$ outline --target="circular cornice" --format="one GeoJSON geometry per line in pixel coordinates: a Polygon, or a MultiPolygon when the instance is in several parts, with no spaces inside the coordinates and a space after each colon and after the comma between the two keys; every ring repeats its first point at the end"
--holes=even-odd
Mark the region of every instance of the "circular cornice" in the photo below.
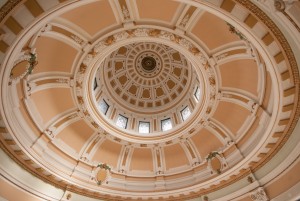
{"type": "MultiPolygon", "coordinates": [[[[148,143],[153,144],[167,142],[189,132],[194,127],[200,123],[203,116],[206,120],[211,112],[216,100],[217,84],[214,69],[210,67],[209,61],[204,53],[200,52],[200,47],[197,47],[187,39],[178,35],[171,30],[165,29],[160,30],[159,27],[153,28],[142,28],[137,27],[131,30],[123,30],[115,31],[113,35],[107,36],[97,41],[91,45],[89,52],[82,58],[82,62],[77,66],[77,70],[75,78],[77,85],[75,92],[79,106],[83,114],[86,114],[87,119],[94,128],[102,128],[116,137],[126,141],[143,144],[148,143]],[[198,104],[190,118],[183,125],[183,127],[176,126],[171,130],[166,132],[162,135],[158,132],[149,136],[143,136],[142,138],[135,136],[135,132],[122,130],[115,127],[113,122],[108,122],[102,118],[97,108],[97,102],[91,90],[93,85],[93,81],[98,68],[107,56],[116,50],[129,44],[145,42],[164,44],[178,51],[180,51],[191,64],[189,68],[194,65],[194,70],[197,75],[201,83],[199,86],[202,92],[201,104],[198,104]],[[191,124],[187,124],[189,121],[191,124]]],[[[117,104],[122,105],[123,110],[130,114],[132,111],[132,107],[128,108],[116,99],[114,100],[117,104]]],[[[138,111],[140,115],[152,115],[157,113],[150,108],[149,112],[138,111]]],[[[193,96],[193,88],[190,86],[192,82],[188,81],[187,89],[190,89],[188,96],[193,96]]],[[[170,106],[164,110],[160,110],[161,115],[169,114],[170,106]]],[[[180,103],[185,100],[184,94],[176,101],[180,103]]],[[[99,80],[105,80],[105,72],[99,80]]],[[[116,96],[116,94],[111,94],[111,96],[116,96]]]]}
{"type": "MultiPolygon", "coordinates": [[[[100,89],[89,93],[95,95],[98,99],[94,98],[95,102],[104,101],[109,101],[108,106],[110,111],[117,109],[118,113],[128,118],[131,125],[126,128],[126,130],[138,131],[137,127],[138,121],[149,122],[151,129],[151,134],[158,132],[157,136],[162,135],[159,128],[151,126],[167,117],[174,117],[176,111],[181,111],[183,106],[188,106],[190,101],[193,101],[196,87],[200,88],[204,90],[205,88],[199,81],[204,79],[196,76],[194,68],[199,68],[199,66],[192,67],[183,55],[169,46],[152,42],[143,42],[139,43],[135,42],[132,44],[122,46],[107,56],[97,71],[96,76],[100,85],[100,89]],[[149,72],[144,70],[141,62],[145,59],[153,59],[152,64],[158,65],[149,72]],[[155,113],[155,118],[152,117],[155,113]],[[160,54],[155,53],[154,50],[160,54]]],[[[173,122],[173,126],[178,129],[183,119],[179,121],[173,122]]],[[[109,122],[114,126],[114,115],[111,115],[109,122]]],[[[192,107],[198,110],[202,104],[201,102],[192,107]]],[[[94,83],[94,79],[90,79],[90,83],[94,83]]],[[[108,116],[99,114],[98,117],[108,116]]],[[[98,103],[94,103],[95,107],[97,108],[98,103]]],[[[194,111],[190,105],[189,109],[194,111]]],[[[83,87],[88,88],[83,83],[83,87]]],[[[186,127],[188,122],[184,122],[186,127]]],[[[206,94],[204,91],[200,94],[206,94]]],[[[88,103],[91,101],[85,101],[88,103]]]]}
{"type": "Polygon", "coordinates": [[[183,96],[186,96],[192,80],[192,67],[181,54],[174,50],[167,50],[169,47],[153,43],[137,43],[137,44],[120,47],[128,49],[128,55],[119,55],[118,53],[119,49],[112,53],[104,62],[99,73],[102,74],[100,81],[102,85],[108,88],[107,91],[111,94],[111,98],[118,97],[117,99],[122,100],[121,103],[125,102],[124,108],[130,108],[130,112],[137,113],[143,113],[143,115],[148,115],[145,111],[160,113],[160,111],[167,111],[166,106],[169,105],[168,108],[172,108],[178,99],[182,99],[183,96]],[[143,72],[145,71],[142,66],[142,60],[149,57],[154,60],[156,66],[154,71],[150,72],[143,72]],[[180,57],[177,63],[173,62],[172,54],[179,54],[180,57]],[[154,47],[160,54],[160,55],[150,50],[154,47]]]}
{"type": "MultiPolygon", "coordinates": [[[[292,71],[293,80],[296,88],[296,94],[298,94],[299,86],[298,72],[297,65],[295,58],[287,42],[282,34],[270,18],[269,18],[260,10],[252,3],[248,1],[237,1],[239,0],[235,1],[249,9],[256,16],[261,19],[264,24],[271,30],[275,33],[274,37],[278,40],[279,44],[282,46],[286,56],[287,56],[288,60],[285,60],[290,64],[292,71]]],[[[266,157],[259,160],[261,161],[256,162],[252,168],[251,167],[252,171],[256,171],[260,168],[277,153],[289,137],[297,122],[299,117],[299,101],[298,96],[295,96],[296,100],[295,108],[292,113],[289,124],[290,126],[288,130],[284,131],[283,137],[280,142],[276,147],[276,148],[271,150],[271,153],[266,157]]],[[[93,104],[91,95],[86,92],[86,94],[83,93],[82,96],[79,96],[76,97],[82,113],[84,114],[85,110],[83,109],[87,109],[91,115],[86,116],[86,120],[90,121],[92,125],[96,128],[98,128],[104,124],[103,122],[95,122],[94,119],[98,120],[97,112],[90,108],[85,108],[85,102],[88,102],[88,104],[93,104]],[[86,99],[86,95],[90,99],[86,99]],[[81,105],[81,101],[83,101],[81,105]],[[79,98],[81,97],[84,99],[79,98]]],[[[203,190],[198,191],[199,189],[199,185],[195,185],[194,187],[188,188],[184,188],[184,190],[191,191],[197,191],[197,196],[205,194],[214,191],[232,183],[246,176],[248,172],[244,172],[244,173],[239,175],[231,180],[222,184],[216,186],[216,187],[209,190],[203,190]]],[[[147,35],[141,37],[151,37],[160,42],[164,42],[161,38],[161,32],[157,33],[157,29],[149,29],[147,35]]],[[[184,52],[188,53],[188,55],[198,56],[203,53],[198,48],[187,48],[184,52]]],[[[89,81],[92,79],[86,79],[80,80],[84,77],[79,76],[75,78],[79,81],[80,81],[91,89],[92,83],[89,81]]],[[[210,85],[217,82],[217,80],[213,81],[205,77],[204,82],[208,86],[212,86],[210,85]]],[[[78,188],[75,187],[73,190],[78,193],[82,193],[92,197],[92,193],[87,192],[85,193],[78,188]]],[[[90,61],[84,60],[78,67],[79,71],[84,70],[85,63],[90,61]]],[[[225,173],[217,177],[217,179],[225,178],[223,177],[227,175],[235,170],[225,172],[225,173]]],[[[116,41],[115,41],[110,45],[114,47],[106,51],[107,52],[112,51],[118,47],[114,45],[116,41]]],[[[202,111],[208,111],[209,102],[205,102],[203,107],[207,107],[202,111]]],[[[207,63],[201,63],[203,72],[207,73],[205,67],[207,63]]],[[[93,56],[91,51],[90,54],[85,55],[85,59],[93,56]]],[[[89,70],[88,73],[92,72],[92,75],[95,75],[96,70],[89,70]]],[[[105,42],[109,42],[112,37],[107,37],[105,42]]],[[[8,127],[9,132],[16,131],[8,127]]],[[[202,122],[201,119],[196,119],[199,121],[194,124],[202,122]]],[[[102,62],[104,58],[97,57],[102,61],[99,62],[102,62]]],[[[280,95],[283,95],[284,91],[280,91],[280,95]]],[[[188,195],[189,198],[194,197],[193,195],[188,195]]],[[[1,111],[3,115],[3,104],[2,106],[1,111]]],[[[173,193],[173,190],[165,193],[173,193]]],[[[280,121],[280,119],[276,119],[276,122],[280,121]]],[[[122,135],[121,138],[127,140],[122,135]]],[[[209,97],[206,93],[205,98],[209,97]]],[[[152,38],[149,42],[153,42],[152,38]]],[[[120,132],[115,130],[112,132],[120,132]]],[[[191,128],[185,130],[187,131],[191,129],[191,128]]],[[[3,142],[1,140],[1,147],[3,142]]],[[[142,41],[147,40],[144,38],[142,41]]],[[[125,43],[121,44],[125,46],[125,43]]],[[[269,134],[271,136],[271,130],[269,134]]],[[[3,85],[7,86],[6,83],[3,85]]],[[[6,101],[1,100],[5,103],[6,101]]],[[[173,136],[180,137],[175,135],[173,136]]],[[[142,143],[143,141],[139,142],[142,143]]],[[[48,179],[45,180],[49,181],[48,179]]],[[[203,59],[203,57],[200,58],[203,59]]],[[[84,73],[81,74],[84,75],[84,73]]],[[[282,88],[279,89],[282,90],[282,88]]],[[[282,105],[279,106],[282,107],[282,105]]],[[[9,117],[9,115],[6,116],[9,117]]],[[[245,165],[245,159],[244,162],[245,165]]],[[[115,35],[110,35],[113,36],[115,35]]],[[[2,79],[5,80],[7,79],[2,79]]],[[[49,182],[52,183],[54,182],[49,182]]]]}

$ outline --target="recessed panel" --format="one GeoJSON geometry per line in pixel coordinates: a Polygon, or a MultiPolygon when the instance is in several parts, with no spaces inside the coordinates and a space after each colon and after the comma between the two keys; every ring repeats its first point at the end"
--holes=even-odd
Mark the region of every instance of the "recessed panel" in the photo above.
{"type": "Polygon", "coordinates": [[[188,165],[188,160],[186,155],[183,149],[180,144],[176,144],[172,145],[164,147],[164,151],[166,167],[167,170],[172,168],[179,167],[184,165],[188,165]]]}
{"type": "Polygon", "coordinates": [[[47,72],[56,72],[54,71],[63,72],[71,72],[74,61],[78,52],[77,50],[68,44],[60,40],[48,37],[42,36],[37,38],[37,40],[35,45],[37,54],[37,59],[38,63],[35,67],[33,71],[33,73],[47,72]]]}
{"type": "Polygon", "coordinates": [[[225,126],[235,135],[236,135],[239,129],[244,123],[246,119],[250,114],[251,116],[251,112],[245,108],[237,104],[229,102],[221,101],[220,101],[218,106],[213,116],[213,118],[220,122],[225,126]]]}
{"type": "Polygon", "coordinates": [[[172,19],[177,9],[180,4],[178,2],[171,0],[138,0],[136,1],[140,18],[162,20],[160,21],[170,22],[172,19]]]}
{"type": "Polygon", "coordinates": [[[220,71],[222,82],[222,87],[226,87],[235,88],[238,90],[243,90],[256,96],[258,95],[258,78],[259,76],[258,71],[258,67],[254,59],[242,59],[240,60],[236,60],[220,65],[220,71]]]}
{"type": "Polygon", "coordinates": [[[140,170],[149,171],[153,171],[153,159],[151,149],[145,148],[135,148],[132,155],[131,159],[131,163],[130,168],[132,170],[140,170]]]}
{"type": "Polygon", "coordinates": [[[80,120],[76,122],[69,125],[62,130],[56,137],[62,140],[63,141],[75,150],[76,150],[77,153],[79,153],[83,146],[91,136],[94,132],[94,131],[84,120],[80,120]]]}
{"type": "Polygon", "coordinates": [[[87,32],[92,36],[97,33],[101,31],[107,27],[116,23],[116,20],[113,12],[108,0],[101,0],[103,1],[98,1],[94,3],[90,3],[86,5],[74,9],[60,16],[70,21],[78,26],[82,29],[87,32]]]}
{"type": "Polygon", "coordinates": [[[193,28],[192,33],[210,49],[212,50],[223,45],[239,40],[238,36],[237,36],[229,31],[229,27],[226,23],[225,21],[214,15],[208,12],[205,12],[200,18],[193,28]]]}
{"type": "Polygon", "coordinates": [[[75,107],[75,105],[73,101],[71,93],[71,89],[65,88],[51,88],[46,90],[42,90],[32,94],[31,97],[38,111],[43,119],[44,124],[50,120],[50,119],[66,111],[75,107]]]}
{"type": "Polygon", "coordinates": [[[203,160],[210,152],[211,152],[215,151],[224,146],[217,136],[208,130],[206,129],[202,129],[196,134],[191,137],[193,138],[191,138],[197,149],[199,153],[203,160]]]}

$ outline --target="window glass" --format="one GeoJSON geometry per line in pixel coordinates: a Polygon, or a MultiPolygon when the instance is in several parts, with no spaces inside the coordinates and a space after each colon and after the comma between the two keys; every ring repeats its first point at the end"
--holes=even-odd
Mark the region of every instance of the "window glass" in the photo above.
{"type": "Polygon", "coordinates": [[[194,94],[194,95],[198,102],[200,99],[200,90],[198,86],[194,94]]]}
{"type": "Polygon", "coordinates": [[[103,98],[99,103],[99,107],[101,112],[106,115],[107,112],[109,108],[109,106],[105,100],[103,98]]]}
{"type": "Polygon", "coordinates": [[[161,127],[162,131],[166,131],[171,129],[172,127],[172,123],[170,118],[162,120],[161,121],[161,127]]]}
{"type": "Polygon", "coordinates": [[[98,84],[96,78],[94,80],[94,84],[93,89],[95,90],[98,86],[98,84]]]}
{"type": "Polygon", "coordinates": [[[182,110],[181,111],[182,120],[184,121],[190,116],[191,112],[188,106],[187,106],[182,110]]]}
{"type": "Polygon", "coordinates": [[[139,133],[150,133],[150,122],[148,122],[140,121],[139,124],[139,133]]]}
{"type": "Polygon", "coordinates": [[[126,129],[128,120],[128,118],[124,116],[119,114],[119,115],[116,121],[116,124],[118,127],[126,129]]]}

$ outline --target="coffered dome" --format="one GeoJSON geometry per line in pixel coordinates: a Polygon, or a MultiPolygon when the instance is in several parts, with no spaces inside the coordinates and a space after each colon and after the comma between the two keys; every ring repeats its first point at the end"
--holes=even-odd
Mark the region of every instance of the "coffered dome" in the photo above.
{"type": "Polygon", "coordinates": [[[56,1],[27,0],[23,1],[8,1],[1,9],[0,37],[1,85],[0,108],[1,180],[0,197],[11,200],[24,200],[23,196],[31,200],[189,200],[194,198],[201,201],[214,200],[284,200],[289,194],[291,199],[298,198],[300,156],[299,141],[299,59],[295,57],[300,51],[298,11],[300,4],[293,1],[276,1],[274,5],[266,1],[220,0],[112,0],[56,1]]]}
{"type": "Polygon", "coordinates": [[[184,56],[176,50],[166,45],[152,42],[141,42],[120,47],[108,55],[100,65],[95,74],[95,78],[91,80],[93,87],[93,91],[96,108],[100,109],[100,117],[104,116],[114,125],[119,125],[121,119],[123,124],[118,126],[127,130],[140,133],[155,133],[165,131],[177,126],[187,120],[195,109],[201,109],[196,105],[200,104],[202,93],[199,91],[205,88],[200,86],[199,80],[203,80],[197,74],[195,68],[201,68],[201,66],[194,67],[184,56]]]}
{"type": "Polygon", "coordinates": [[[110,55],[104,62],[103,67],[99,73],[103,75],[100,79],[102,78],[109,92],[112,91],[111,96],[126,102],[127,105],[123,104],[123,107],[131,110],[137,113],[145,113],[148,109],[150,113],[160,112],[173,107],[188,93],[191,85],[193,71],[191,64],[187,62],[186,58],[177,51],[165,45],[153,43],[139,43],[133,45],[122,47],[110,55]]]}

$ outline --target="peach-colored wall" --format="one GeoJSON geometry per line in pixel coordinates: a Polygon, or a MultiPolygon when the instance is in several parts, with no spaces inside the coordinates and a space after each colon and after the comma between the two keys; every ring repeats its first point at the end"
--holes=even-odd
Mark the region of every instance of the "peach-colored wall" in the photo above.
{"type": "Polygon", "coordinates": [[[185,165],[188,165],[189,163],[186,155],[183,149],[180,144],[175,144],[173,145],[172,145],[164,147],[165,160],[166,164],[166,169],[168,169],[185,165]]]}
{"type": "Polygon", "coordinates": [[[175,1],[171,0],[138,0],[136,1],[140,17],[141,18],[151,19],[155,19],[164,21],[169,22],[171,21],[179,5],[179,3],[175,1]]]}
{"type": "Polygon", "coordinates": [[[75,107],[72,97],[71,93],[71,89],[67,88],[49,88],[51,89],[42,90],[32,94],[31,98],[36,106],[36,107],[44,121],[44,123],[48,122],[50,119],[54,117],[54,116],[66,111],[66,110],[71,109],[75,107]]]}
{"type": "Polygon", "coordinates": [[[208,48],[212,50],[213,49],[231,42],[239,40],[239,39],[236,35],[231,33],[229,30],[228,26],[225,21],[214,15],[208,12],[205,12],[200,18],[193,28],[192,33],[201,41],[205,43],[208,48]]]}
{"type": "Polygon", "coordinates": [[[133,153],[132,155],[130,169],[133,170],[148,170],[153,171],[153,159],[151,149],[147,148],[135,148],[133,153]]]}
{"type": "Polygon", "coordinates": [[[33,72],[34,73],[36,73],[54,71],[71,72],[73,63],[75,59],[77,52],[78,51],[69,45],[59,40],[53,38],[42,36],[37,39],[37,40],[35,45],[37,54],[37,57],[38,63],[33,72]]]}
{"type": "Polygon", "coordinates": [[[83,119],[69,125],[60,132],[56,137],[62,140],[67,144],[78,152],[79,152],[88,139],[89,139],[94,132],[94,131],[83,119]]]}
{"type": "Polygon", "coordinates": [[[213,116],[213,118],[220,122],[225,126],[235,135],[236,135],[236,133],[243,124],[248,116],[251,114],[250,111],[239,105],[230,102],[220,101],[216,110],[213,116]]]}
{"type": "Polygon", "coordinates": [[[79,8],[74,9],[60,16],[68,20],[77,25],[87,32],[92,36],[103,29],[110,25],[112,25],[116,23],[116,19],[109,3],[107,0],[101,0],[103,1],[99,1],[82,6],[79,8]]]}
{"type": "Polygon", "coordinates": [[[258,67],[254,59],[244,59],[242,60],[236,60],[223,64],[219,66],[222,81],[222,85],[220,86],[226,87],[230,87],[239,89],[244,90],[257,96],[258,92],[257,93],[258,79],[258,67]]]}
{"type": "Polygon", "coordinates": [[[196,134],[191,138],[197,149],[203,160],[206,157],[210,152],[215,151],[219,148],[223,146],[222,142],[212,133],[206,129],[202,129],[199,133],[196,134]]]}
{"type": "Polygon", "coordinates": [[[104,163],[106,163],[115,167],[117,166],[117,164],[121,150],[122,146],[121,145],[110,140],[105,140],[96,152],[92,160],[104,163]]]}

